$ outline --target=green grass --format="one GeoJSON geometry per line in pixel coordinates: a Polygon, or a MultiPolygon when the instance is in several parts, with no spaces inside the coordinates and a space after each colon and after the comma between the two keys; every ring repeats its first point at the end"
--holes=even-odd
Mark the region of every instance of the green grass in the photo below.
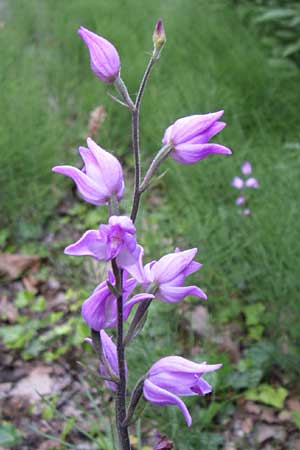
{"type": "MultiPolygon", "coordinates": [[[[63,2],[56,0],[11,0],[7,4],[4,30],[0,30],[1,78],[0,170],[2,223],[13,227],[18,237],[33,234],[43,218],[52,214],[52,207],[68,185],[60,176],[50,174],[51,165],[77,162],[76,148],[85,139],[89,112],[99,104],[103,104],[109,114],[97,138],[99,143],[130,162],[130,117],[126,111],[111,101],[106,94],[107,88],[95,78],[89,68],[87,50],[76,34],[76,29],[82,24],[112,40],[118,48],[122,63],[122,75],[132,95],[136,92],[151,46],[152,29],[157,18],[164,17],[168,40],[159,63],[154,70],[143,100],[141,121],[143,161],[143,170],[160,146],[163,129],[178,117],[190,114],[225,109],[224,119],[229,124],[217,140],[233,149],[233,157],[216,156],[189,167],[170,161],[164,164],[169,170],[159,194],[165,198],[162,213],[154,208],[145,224],[139,219],[143,243],[150,246],[149,252],[156,257],[178,244],[182,247],[197,246],[203,267],[194,279],[209,295],[208,308],[215,323],[244,323],[245,307],[257,303],[266,306],[261,318],[263,340],[275,346],[271,363],[293,379],[299,375],[299,273],[298,202],[300,157],[299,152],[299,74],[282,78],[269,65],[257,39],[239,19],[230,1],[171,0],[146,2],[130,1],[78,0],[63,2]],[[245,159],[250,160],[262,188],[251,193],[251,217],[244,218],[238,215],[234,202],[237,192],[229,185],[233,176],[239,174],[240,165],[245,159]]],[[[145,358],[138,361],[145,368],[162,354],[184,352],[184,346],[175,339],[178,321],[166,325],[168,315],[159,308],[153,309],[146,337],[129,354],[131,365],[139,348],[145,350],[145,358]]],[[[205,435],[199,444],[199,432],[203,418],[195,404],[195,427],[186,433],[182,418],[171,408],[153,410],[154,417],[159,417],[160,428],[166,430],[176,441],[179,449],[217,448],[218,443],[206,444],[213,437],[205,435]]],[[[211,347],[205,350],[210,360],[222,357],[211,347]]],[[[229,381],[221,378],[218,385],[220,391],[229,389],[229,381]]],[[[255,347],[257,341],[246,338],[245,346],[255,347]]]]}

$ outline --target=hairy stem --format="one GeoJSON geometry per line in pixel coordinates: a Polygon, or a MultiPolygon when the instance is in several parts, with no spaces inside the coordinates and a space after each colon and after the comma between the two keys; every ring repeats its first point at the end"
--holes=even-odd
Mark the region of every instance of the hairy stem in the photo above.
{"type": "Polygon", "coordinates": [[[132,110],[132,131],[133,151],[134,155],[135,175],[135,179],[133,200],[131,212],[130,216],[133,222],[135,222],[138,211],[141,193],[139,188],[140,184],[141,174],[140,158],[139,135],[139,116],[140,106],[143,94],[152,68],[156,61],[156,58],[151,57],[148,64],[142,79],[138,92],[135,103],[135,109],[132,110]]]}

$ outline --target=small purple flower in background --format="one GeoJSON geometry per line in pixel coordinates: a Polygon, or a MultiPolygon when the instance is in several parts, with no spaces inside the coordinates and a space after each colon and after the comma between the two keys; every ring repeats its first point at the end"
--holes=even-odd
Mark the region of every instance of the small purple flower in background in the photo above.
{"type": "Polygon", "coordinates": [[[120,59],[116,49],[109,41],[102,37],[81,26],[78,30],[78,33],[85,43],[90,53],[90,66],[95,75],[103,82],[107,84],[112,84],[119,77],[120,69],[120,59]]]}
{"type": "MultiPolygon", "coordinates": [[[[102,329],[116,327],[117,323],[117,298],[110,290],[107,284],[107,281],[104,281],[98,285],[89,298],[85,300],[82,306],[82,315],[89,328],[99,332],[102,329]]],[[[138,294],[129,299],[132,292],[135,288],[137,284],[136,280],[127,278],[127,274],[124,270],[123,277],[123,282],[122,286],[123,292],[123,320],[125,321],[128,317],[134,305],[144,300],[154,298],[153,294],[142,293],[144,294],[138,294]]],[[[115,279],[111,271],[109,273],[109,282],[115,287],[115,279]]]]}
{"type": "Polygon", "coordinates": [[[251,162],[246,161],[242,164],[241,169],[241,173],[242,171],[243,175],[247,176],[251,175],[252,171],[252,167],[250,163],[251,162]]]}
{"type": "Polygon", "coordinates": [[[164,256],[157,261],[154,261],[148,264],[144,268],[145,277],[143,285],[146,290],[150,285],[155,286],[155,297],[162,301],[171,303],[180,301],[189,295],[196,296],[203,299],[207,299],[206,295],[198,286],[182,286],[187,276],[193,273],[201,268],[201,264],[193,260],[197,252],[196,248],[184,251],[174,251],[176,252],[164,256]]]}
{"type": "Polygon", "coordinates": [[[143,279],[143,271],[141,259],[143,254],[143,250],[141,246],[137,244],[135,236],[135,227],[131,219],[126,216],[111,216],[107,225],[101,224],[98,230],[87,230],[78,241],[65,248],[64,253],[73,256],[91,256],[98,260],[102,260],[109,261],[115,258],[118,266],[123,269],[126,269],[136,280],[141,282],[143,279]]]}
{"type": "MultiPolygon", "coordinates": [[[[113,374],[117,377],[119,377],[119,373],[117,353],[116,345],[113,343],[112,338],[110,338],[104,330],[101,330],[99,334],[99,339],[101,340],[101,344],[103,351],[102,357],[105,358],[105,363],[100,361],[99,370],[101,375],[108,377],[110,376],[105,366],[107,364],[111,370],[113,374]]],[[[113,391],[116,391],[116,384],[110,381],[106,381],[108,388],[113,391]]],[[[127,376],[127,366],[125,366],[126,378],[127,376]]]]}
{"type": "Polygon", "coordinates": [[[107,204],[110,198],[116,196],[119,201],[124,193],[124,184],[122,168],[118,160],[111,154],[99,146],[89,137],[87,141],[88,148],[84,147],[79,147],[79,152],[84,162],[84,166],[82,170],[72,166],[55,166],[51,171],[65,175],[73,179],[83,199],[88,202],[95,205],[103,205],[107,204]]]}
{"type": "Polygon", "coordinates": [[[223,115],[224,111],[217,111],[219,112],[201,115],[193,115],[178,119],[170,126],[166,130],[162,141],[164,145],[172,147],[170,155],[174,160],[184,164],[193,164],[213,154],[232,154],[231,150],[221,145],[207,142],[227,125],[224,122],[219,122],[220,117],[223,115]]]}
{"type": "MultiPolygon", "coordinates": [[[[238,176],[236,176],[232,179],[231,184],[234,188],[241,190],[241,194],[239,196],[235,201],[236,205],[241,206],[245,204],[247,200],[244,189],[247,188],[252,188],[256,189],[260,187],[257,179],[253,177],[249,177],[252,173],[252,167],[249,161],[245,161],[241,167],[241,171],[244,176],[244,179],[238,176]]],[[[247,216],[251,214],[250,208],[243,209],[243,215],[247,216]]]]}
{"type": "Polygon", "coordinates": [[[252,178],[248,178],[245,183],[245,186],[249,188],[255,188],[255,189],[259,188],[259,184],[256,178],[250,177],[252,178]]]}
{"type": "Polygon", "coordinates": [[[219,369],[223,364],[209,365],[205,363],[198,364],[178,356],[170,356],[161,359],[152,366],[147,374],[144,382],[143,391],[145,398],[150,402],[157,405],[175,405],[180,409],[184,416],[188,426],[192,425],[192,419],[188,410],[184,403],[178,396],[191,396],[197,394],[203,396],[210,393],[213,390],[209,383],[202,378],[202,375],[219,369]]]}
{"type": "Polygon", "coordinates": [[[233,178],[231,183],[233,187],[235,187],[237,189],[242,189],[244,186],[244,181],[239,177],[237,176],[233,178]]]}
{"type": "Polygon", "coordinates": [[[239,206],[244,204],[246,202],[246,198],[245,197],[241,195],[241,196],[238,197],[235,202],[237,206],[238,205],[239,206]]]}

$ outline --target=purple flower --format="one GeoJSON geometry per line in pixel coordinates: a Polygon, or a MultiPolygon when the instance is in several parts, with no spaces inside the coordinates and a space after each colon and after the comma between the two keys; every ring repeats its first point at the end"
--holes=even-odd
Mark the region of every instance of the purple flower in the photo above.
{"type": "Polygon", "coordinates": [[[243,175],[248,176],[252,173],[252,167],[250,163],[251,162],[246,161],[242,164],[241,169],[241,173],[242,171],[243,175]]]}
{"type": "Polygon", "coordinates": [[[91,68],[95,75],[104,83],[111,84],[118,78],[120,71],[120,61],[118,53],[116,49],[109,41],[81,26],[78,30],[78,33],[85,43],[90,53],[90,62],[91,68]]]}
{"type": "Polygon", "coordinates": [[[70,166],[57,166],[52,169],[53,172],[60,173],[72,178],[84,200],[95,205],[103,205],[108,203],[110,197],[115,196],[120,200],[124,191],[124,183],[121,165],[117,159],[111,154],[97,145],[90,137],[87,141],[88,148],[84,147],[79,147],[79,152],[85,164],[83,170],[70,166]]]}
{"type": "Polygon", "coordinates": [[[193,273],[201,268],[201,264],[193,260],[197,252],[196,248],[184,251],[174,251],[176,252],[164,256],[157,261],[154,261],[146,265],[144,269],[145,277],[143,285],[147,289],[150,285],[155,286],[155,297],[161,301],[173,303],[173,302],[177,302],[189,295],[193,295],[203,299],[207,299],[207,297],[203,291],[197,286],[182,286],[185,280],[185,277],[193,273]]]}
{"type": "Polygon", "coordinates": [[[162,141],[164,145],[172,146],[172,150],[170,156],[177,161],[186,164],[192,164],[205,158],[212,154],[218,153],[223,154],[232,154],[231,150],[221,145],[207,142],[227,125],[223,122],[218,121],[223,114],[224,111],[217,112],[203,115],[193,115],[178,119],[170,126],[166,130],[162,141]]]}
{"type": "Polygon", "coordinates": [[[157,405],[175,405],[180,409],[184,416],[188,426],[192,425],[192,419],[184,403],[178,396],[189,396],[197,394],[203,396],[211,392],[212,388],[209,383],[202,378],[203,374],[214,371],[220,368],[223,364],[208,365],[205,363],[198,364],[181,357],[175,356],[170,356],[161,359],[152,366],[148,373],[144,383],[143,392],[146,399],[150,402],[157,405]]]}
{"type": "Polygon", "coordinates": [[[243,215],[248,216],[252,213],[251,212],[249,208],[247,208],[243,210],[243,215]]]}
{"type": "Polygon", "coordinates": [[[249,188],[259,188],[259,184],[256,178],[252,177],[250,178],[248,178],[245,183],[245,186],[249,188]]]}
{"type": "Polygon", "coordinates": [[[234,188],[238,189],[242,189],[244,185],[244,181],[239,177],[237,176],[233,178],[231,183],[234,188]]]}
{"type": "MultiPolygon", "coordinates": [[[[111,370],[113,374],[117,377],[119,377],[119,372],[116,346],[111,339],[104,330],[100,330],[99,337],[100,338],[103,351],[103,358],[105,358],[105,365],[103,361],[99,364],[99,370],[101,375],[108,377],[110,376],[105,366],[107,364],[111,370]]],[[[110,381],[106,381],[106,385],[107,385],[109,389],[115,392],[116,390],[116,384],[110,381]]],[[[127,378],[127,366],[125,366],[126,376],[127,378]]]]}
{"type": "Polygon", "coordinates": [[[236,199],[235,203],[237,203],[235,204],[239,206],[245,204],[246,200],[246,198],[242,195],[241,195],[236,199]]]}
{"type": "MultiPolygon", "coordinates": [[[[97,331],[107,328],[116,327],[117,321],[117,298],[110,290],[107,284],[107,279],[97,286],[97,287],[88,299],[83,302],[82,309],[82,315],[85,321],[90,328],[97,331]]],[[[131,298],[129,298],[137,283],[134,279],[127,279],[127,274],[124,270],[123,279],[123,320],[125,321],[128,317],[132,309],[135,304],[144,300],[154,298],[153,294],[147,294],[145,293],[136,295],[131,298]]],[[[115,279],[112,273],[109,271],[109,281],[114,287],[115,283],[115,279]]]]}
{"type": "Polygon", "coordinates": [[[142,262],[143,250],[141,246],[137,244],[135,236],[135,227],[131,219],[126,216],[110,216],[108,225],[101,224],[98,230],[87,230],[78,241],[65,248],[64,253],[69,255],[78,256],[91,256],[98,260],[102,260],[109,261],[115,258],[119,267],[127,270],[136,280],[141,282],[143,279],[143,273],[142,262]]]}

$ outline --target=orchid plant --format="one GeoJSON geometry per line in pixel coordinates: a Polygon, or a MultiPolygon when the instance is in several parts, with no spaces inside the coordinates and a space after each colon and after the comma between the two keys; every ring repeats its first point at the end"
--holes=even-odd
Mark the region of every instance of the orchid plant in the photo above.
{"type": "Polygon", "coordinates": [[[79,147],[79,152],[84,164],[82,169],[66,165],[53,167],[53,171],[68,176],[74,181],[83,200],[97,206],[106,206],[108,210],[108,223],[100,225],[98,229],[86,231],[78,241],[67,246],[64,252],[69,255],[80,256],[84,255],[108,263],[107,279],[100,283],[82,304],[82,316],[91,330],[91,337],[87,339],[93,346],[99,358],[99,376],[115,396],[116,426],[119,450],[131,449],[128,429],[141,396],[157,406],[175,405],[180,409],[189,427],[192,423],[192,418],[185,404],[180,397],[195,395],[204,396],[213,390],[205,378],[205,374],[219,369],[221,364],[196,363],[179,356],[167,356],[157,361],[137,383],[130,397],[127,391],[128,370],[125,349],[141,330],[147,316],[147,311],[153,300],[171,303],[180,302],[190,295],[206,300],[206,294],[197,286],[185,286],[185,278],[201,268],[201,264],[195,260],[197,249],[178,250],[144,265],[144,250],[137,240],[135,222],[139,209],[141,194],[152,186],[156,174],[163,161],[169,157],[182,164],[193,164],[213,154],[231,154],[231,149],[209,141],[227,125],[220,120],[224,111],[192,115],[178,119],[165,130],[161,146],[142,179],[141,174],[139,135],[139,118],[141,101],[151,70],[158,61],[166,39],[163,22],[159,19],[153,33],[153,51],[139,87],[136,99],[132,99],[120,75],[120,59],[116,48],[104,38],[82,27],[77,31],[89,50],[91,69],[102,82],[115,87],[118,94],[114,99],[130,111],[132,118],[132,141],[134,164],[134,188],[130,215],[120,215],[119,204],[124,194],[124,183],[122,166],[116,157],[99,146],[91,138],[87,138],[87,147],[79,147]],[[115,329],[116,343],[107,333],[107,329],[115,329]],[[136,307],[133,317],[130,312],[136,307]]]}

